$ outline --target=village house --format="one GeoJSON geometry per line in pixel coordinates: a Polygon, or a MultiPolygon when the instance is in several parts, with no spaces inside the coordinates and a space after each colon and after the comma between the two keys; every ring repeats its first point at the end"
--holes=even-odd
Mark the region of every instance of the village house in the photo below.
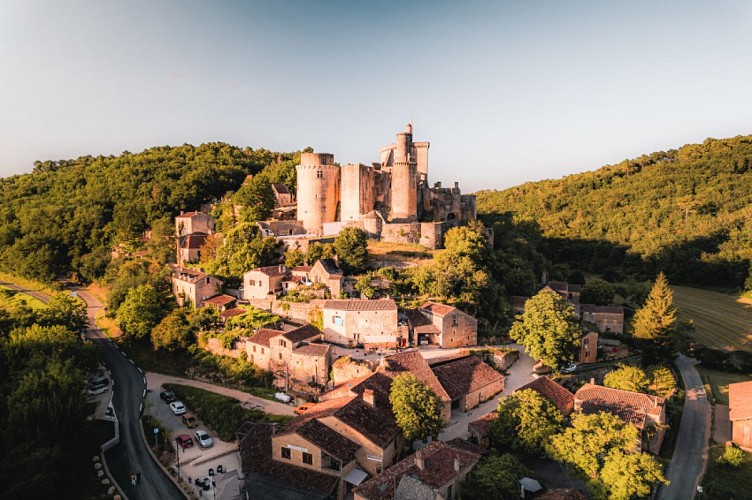
{"type": "Polygon", "coordinates": [[[408,322],[413,333],[413,342],[417,345],[437,345],[445,348],[472,346],[477,345],[477,319],[463,312],[455,307],[431,301],[428,301],[418,308],[417,314],[413,311],[407,311],[408,322]]]}
{"type": "Polygon", "coordinates": [[[404,459],[382,473],[358,486],[353,491],[355,500],[427,499],[443,499],[450,500],[458,497],[462,483],[480,459],[481,455],[466,448],[438,441],[434,441],[411,456],[404,459]]]}
{"type": "Polygon", "coordinates": [[[266,299],[281,293],[283,289],[282,282],[286,278],[287,271],[284,265],[278,265],[255,268],[243,274],[243,290],[242,295],[244,300],[259,299],[266,299]]]}
{"type": "Polygon", "coordinates": [[[309,279],[314,283],[320,283],[328,287],[331,297],[335,298],[340,296],[343,286],[343,273],[338,264],[334,259],[319,259],[312,267],[309,273],[309,279]]]}
{"type": "Polygon", "coordinates": [[[582,287],[582,285],[574,284],[570,284],[566,282],[558,281],[549,281],[544,288],[547,288],[557,293],[566,300],[574,304],[579,304],[582,287]]]}
{"type": "Polygon", "coordinates": [[[729,418],[731,422],[732,430],[732,441],[741,448],[752,453],[752,381],[729,384],[729,418]]]}
{"type": "Polygon", "coordinates": [[[328,300],[324,302],[323,313],[324,339],[329,342],[352,347],[366,343],[380,343],[399,342],[396,334],[398,330],[398,309],[396,303],[390,299],[381,300],[328,300]]]}
{"type": "Polygon", "coordinates": [[[492,427],[497,420],[499,415],[498,411],[492,411],[467,424],[471,442],[474,442],[483,449],[489,449],[491,445],[490,433],[492,427]]]}
{"type": "Polygon", "coordinates": [[[584,364],[597,362],[598,350],[598,332],[591,330],[585,330],[581,337],[579,353],[578,358],[578,362],[584,364]]]}
{"type": "Polygon", "coordinates": [[[637,449],[645,449],[656,456],[660,450],[666,430],[666,411],[664,398],[640,393],[615,389],[597,385],[592,382],[583,385],[574,395],[574,410],[589,414],[603,412],[614,414],[626,422],[633,424],[640,430],[641,442],[636,444],[637,449]]]}
{"type": "Polygon", "coordinates": [[[236,298],[225,294],[218,294],[205,300],[204,301],[204,307],[211,307],[215,309],[221,313],[228,311],[234,308],[237,300],[236,298]]]}
{"type": "Polygon", "coordinates": [[[556,406],[559,411],[565,416],[569,416],[574,409],[574,400],[575,396],[569,391],[562,386],[546,376],[541,376],[531,382],[522,386],[515,391],[516,392],[530,389],[536,392],[556,406]]]}
{"type": "Polygon", "coordinates": [[[332,346],[320,343],[322,333],[310,324],[287,331],[264,328],[260,329],[251,337],[245,343],[248,360],[263,370],[273,372],[275,377],[273,385],[301,396],[320,394],[329,378],[332,346]]]}
{"type": "Polygon", "coordinates": [[[202,212],[181,212],[179,216],[175,216],[176,236],[180,237],[191,234],[198,233],[209,235],[214,233],[215,227],[214,219],[209,214],[202,212]]]}
{"type": "Polygon", "coordinates": [[[173,293],[180,307],[190,304],[196,309],[203,307],[206,300],[218,294],[221,290],[222,282],[217,278],[197,270],[187,268],[177,267],[173,269],[172,282],[173,293]]]}
{"type": "Polygon", "coordinates": [[[275,199],[276,207],[283,207],[290,206],[295,204],[294,198],[285,185],[281,183],[272,183],[271,186],[275,199]]]}
{"type": "Polygon", "coordinates": [[[581,304],[580,307],[581,320],[593,324],[599,332],[607,333],[624,334],[624,311],[623,307],[615,306],[598,306],[590,304],[581,304]]]}
{"type": "Polygon", "coordinates": [[[468,356],[468,357],[431,367],[436,377],[451,399],[451,409],[464,412],[469,411],[503,391],[505,380],[503,375],[489,366],[476,356],[468,356]]]}
{"type": "Polygon", "coordinates": [[[205,233],[192,233],[178,237],[178,246],[177,263],[180,267],[187,263],[199,262],[201,255],[201,249],[209,235],[205,233]]]}

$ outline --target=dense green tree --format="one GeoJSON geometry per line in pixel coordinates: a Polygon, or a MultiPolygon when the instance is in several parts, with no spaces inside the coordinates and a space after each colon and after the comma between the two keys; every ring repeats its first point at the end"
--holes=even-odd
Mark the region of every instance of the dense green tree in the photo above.
{"type": "Polygon", "coordinates": [[[595,278],[586,282],[581,291],[580,303],[593,304],[603,306],[611,304],[614,299],[615,292],[611,284],[604,280],[595,278]]]}
{"type": "Polygon", "coordinates": [[[233,277],[239,279],[243,273],[257,267],[272,265],[278,263],[280,255],[278,242],[272,237],[262,237],[259,228],[253,223],[244,222],[231,229],[225,234],[223,244],[217,253],[217,257],[215,261],[207,263],[206,267],[208,272],[224,277],[233,277]]]}
{"type": "Polygon", "coordinates": [[[391,386],[389,398],[396,421],[407,441],[411,443],[416,440],[426,439],[430,436],[437,437],[443,426],[441,415],[442,404],[440,400],[432,390],[417,379],[413,373],[404,373],[394,378],[391,386]]]}
{"type": "Polygon", "coordinates": [[[526,350],[533,357],[542,361],[549,367],[558,368],[574,359],[574,355],[579,345],[582,331],[574,308],[569,304],[557,293],[547,289],[543,290],[526,302],[525,311],[515,322],[509,332],[510,338],[525,346],[526,350]]]}
{"type": "Polygon", "coordinates": [[[717,458],[717,463],[723,465],[728,465],[735,468],[739,468],[744,462],[744,451],[737,447],[732,444],[727,444],[725,450],[724,454],[717,458]]]}
{"type": "Polygon", "coordinates": [[[606,374],[603,383],[606,386],[611,388],[635,392],[639,392],[643,393],[647,391],[649,382],[645,372],[639,367],[628,365],[619,365],[618,368],[606,374]]]}
{"type": "Polygon", "coordinates": [[[317,260],[322,259],[333,258],[335,255],[335,251],[333,245],[328,243],[311,242],[308,247],[306,255],[306,263],[309,265],[314,265],[317,260]]]}
{"type": "Polygon", "coordinates": [[[233,197],[234,201],[243,207],[240,214],[242,222],[248,222],[253,223],[269,219],[272,213],[275,202],[275,198],[271,187],[271,183],[267,176],[262,173],[245,182],[233,197]]]}
{"type": "Polygon", "coordinates": [[[289,249],[285,251],[284,257],[284,261],[285,265],[288,269],[293,269],[296,267],[301,266],[306,264],[306,259],[305,254],[298,249],[289,249]]]}
{"type": "Polygon", "coordinates": [[[261,328],[280,323],[281,319],[280,317],[271,313],[253,307],[247,306],[245,311],[241,314],[228,319],[226,323],[227,326],[234,327],[246,328],[255,330],[261,328]]]}
{"type": "Polygon", "coordinates": [[[160,321],[158,325],[151,330],[151,340],[154,350],[163,349],[170,351],[174,351],[180,349],[185,349],[195,341],[195,337],[188,321],[186,317],[185,312],[179,309],[175,309],[160,321]]]}
{"type": "Polygon", "coordinates": [[[596,489],[601,493],[601,498],[607,498],[611,500],[627,500],[647,497],[651,494],[653,487],[659,483],[669,484],[663,474],[661,463],[652,456],[646,453],[633,453],[626,451],[613,449],[609,452],[604,461],[604,465],[600,473],[600,482],[604,486],[596,489]]]}
{"type": "Polygon", "coordinates": [[[677,324],[676,309],[673,304],[673,293],[664,274],[660,272],[643,306],[636,313],[633,320],[633,331],[636,338],[650,341],[662,348],[670,349],[674,339],[677,324]]]}
{"type": "Polygon", "coordinates": [[[139,339],[149,336],[152,330],[159,322],[163,313],[160,303],[159,297],[155,288],[150,284],[143,284],[128,292],[124,301],[118,309],[117,314],[120,326],[126,336],[130,338],[139,339]]]}
{"type": "Polygon", "coordinates": [[[668,367],[657,365],[653,365],[647,368],[647,373],[650,380],[650,392],[655,395],[662,397],[667,398],[676,390],[677,385],[675,377],[672,371],[668,367]]]}
{"type": "Polygon", "coordinates": [[[586,284],[586,280],[584,275],[580,270],[575,270],[568,276],[567,281],[569,284],[584,285],[586,284]]]}
{"type": "Polygon", "coordinates": [[[547,446],[552,436],[561,432],[564,424],[564,418],[560,411],[549,401],[541,396],[538,392],[529,389],[518,391],[506,398],[501,399],[498,406],[499,417],[494,423],[491,429],[491,438],[495,446],[516,450],[535,455],[545,455],[547,446]]]}
{"type": "Polygon", "coordinates": [[[340,266],[345,274],[356,274],[364,271],[368,260],[367,233],[360,228],[351,226],[343,229],[334,240],[334,249],[339,259],[340,266]]]}
{"type": "Polygon", "coordinates": [[[64,293],[57,293],[49,301],[46,308],[42,309],[39,316],[39,323],[43,325],[61,325],[72,331],[83,334],[88,325],[88,320],[86,304],[80,299],[64,293]]]}
{"type": "Polygon", "coordinates": [[[485,500],[514,500],[520,498],[520,486],[519,479],[528,476],[530,472],[517,458],[507,453],[502,455],[494,454],[482,458],[467,477],[461,488],[462,498],[485,500]]]}

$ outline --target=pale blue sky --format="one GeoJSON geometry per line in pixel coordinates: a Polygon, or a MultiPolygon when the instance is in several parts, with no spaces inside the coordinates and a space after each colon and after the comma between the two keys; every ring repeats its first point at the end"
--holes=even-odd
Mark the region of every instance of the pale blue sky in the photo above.
{"type": "Polygon", "coordinates": [[[3,0],[0,4],[0,176],[30,171],[34,160],[141,151],[149,146],[218,141],[284,151],[310,147],[333,154],[338,162],[377,162],[379,150],[412,118],[416,140],[431,140],[429,180],[460,183],[465,191],[506,187],[530,180],[563,176],[650,152],[716,137],[752,134],[752,1],[607,2],[601,1],[437,2],[295,1],[203,1],[3,0]]]}

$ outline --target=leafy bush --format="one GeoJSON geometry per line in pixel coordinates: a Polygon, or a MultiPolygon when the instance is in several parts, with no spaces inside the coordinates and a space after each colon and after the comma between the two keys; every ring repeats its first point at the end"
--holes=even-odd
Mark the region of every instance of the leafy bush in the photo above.
{"type": "Polygon", "coordinates": [[[220,439],[227,442],[234,441],[237,429],[246,421],[265,421],[286,423],[292,417],[267,414],[260,410],[252,410],[241,407],[239,401],[233,398],[194,387],[174,384],[164,384],[165,389],[173,391],[177,397],[199,416],[208,427],[215,431],[220,439]]]}
{"type": "Polygon", "coordinates": [[[733,445],[727,445],[724,454],[717,459],[717,464],[725,464],[737,468],[743,464],[744,460],[744,452],[740,449],[733,445]]]}

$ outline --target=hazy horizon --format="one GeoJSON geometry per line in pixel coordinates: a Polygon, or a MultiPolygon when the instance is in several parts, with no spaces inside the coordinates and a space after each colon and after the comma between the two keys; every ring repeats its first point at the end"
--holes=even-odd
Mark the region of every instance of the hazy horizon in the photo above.
{"type": "Polygon", "coordinates": [[[556,178],[706,139],[752,134],[752,70],[745,63],[752,48],[752,4],[745,2],[633,2],[626,4],[535,2],[410,2],[224,2],[218,5],[199,2],[65,2],[11,0],[0,5],[0,177],[31,171],[34,161],[137,152],[153,146],[220,142],[286,152],[310,146],[317,151],[333,153],[338,163],[378,161],[378,151],[412,120],[417,141],[430,140],[429,181],[459,182],[464,192],[503,188],[543,178],[556,178]]]}

